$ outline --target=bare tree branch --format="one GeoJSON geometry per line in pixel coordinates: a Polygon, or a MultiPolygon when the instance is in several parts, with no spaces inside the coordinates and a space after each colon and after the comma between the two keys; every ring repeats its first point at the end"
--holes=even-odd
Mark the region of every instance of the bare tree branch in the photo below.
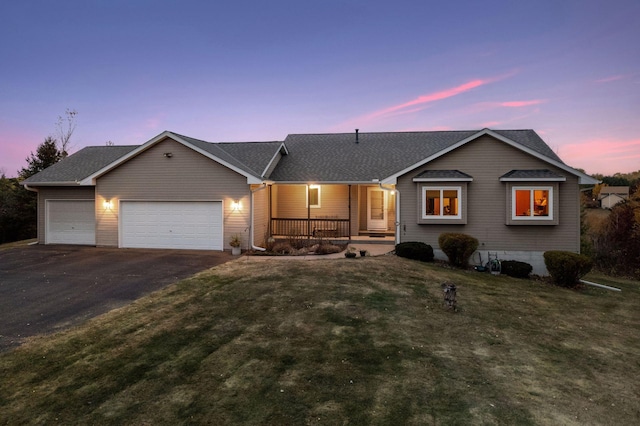
{"type": "Polygon", "coordinates": [[[58,140],[60,145],[59,149],[62,154],[62,158],[66,157],[71,149],[70,140],[72,135],[75,130],[76,126],[75,118],[78,113],[75,109],[71,109],[67,108],[65,112],[65,116],[59,116],[56,125],[58,140]]]}

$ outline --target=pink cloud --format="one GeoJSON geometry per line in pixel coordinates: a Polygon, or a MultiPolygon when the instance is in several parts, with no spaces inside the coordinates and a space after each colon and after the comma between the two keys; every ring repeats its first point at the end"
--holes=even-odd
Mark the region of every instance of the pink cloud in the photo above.
{"type": "Polygon", "coordinates": [[[452,127],[448,126],[436,126],[429,128],[426,130],[435,131],[449,131],[454,130],[452,127]]]}
{"type": "Polygon", "coordinates": [[[628,75],[615,75],[611,76],[600,79],[593,81],[596,83],[606,83],[621,80],[626,78],[630,76],[628,75]]]}
{"type": "Polygon", "coordinates": [[[535,100],[519,101],[514,101],[502,102],[497,105],[504,107],[516,108],[529,106],[536,105],[546,102],[546,100],[536,99],[535,100]]]}
{"type": "Polygon", "coordinates": [[[584,169],[589,173],[601,173],[607,175],[619,172],[624,173],[632,172],[640,169],[640,138],[638,139],[625,140],[605,139],[596,139],[578,143],[563,145],[560,149],[560,153],[563,160],[574,167],[578,167],[584,169]]]}
{"type": "Polygon", "coordinates": [[[485,128],[489,128],[496,127],[502,124],[501,122],[497,121],[488,121],[490,122],[485,122],[480,125],[480,127],[485,128]]]}
{"type": "Polygon", "coordinates": [[[355,126],[365,126],[380,120],[393,117],[415,113],[431,106],[436,102],[460,95],[475,89],[510,77],[518,73],[517,69],[499,76],[483,79],[475,79],[459,85],[419,96],[411,100],[376,111],[347,121],[338,125],[331,127],[333,131],[343,130],[355,126]]]}
{"type": "Polygon", "coordinates": [[[420,96],[407,102],[389,107],[372,113],[366,116],[367,119],[373,119],[392,114],[401,111],[405,113],[415,112],[414,108],[407,110],[408,108],[430,103],[452,97],[489,83],[491,80],[485,80],[477,79],[452,88],[420,96]]]}

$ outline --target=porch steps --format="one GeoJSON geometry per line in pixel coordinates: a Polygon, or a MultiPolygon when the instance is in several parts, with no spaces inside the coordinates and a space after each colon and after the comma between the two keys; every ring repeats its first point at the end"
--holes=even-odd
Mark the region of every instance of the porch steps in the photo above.
{"type": "Polygon", "coordinates": [[[391,245],[391,246],[395,245],[395,239],[393,236],[389,237],[377,238],[355,236],[350,239],[351,243],[361,243],[372,244],[391,245]]]}

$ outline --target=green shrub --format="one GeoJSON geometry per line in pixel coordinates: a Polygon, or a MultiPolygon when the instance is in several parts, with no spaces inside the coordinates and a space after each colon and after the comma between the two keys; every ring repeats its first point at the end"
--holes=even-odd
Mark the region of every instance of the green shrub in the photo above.
{"type": "Polygon", "coordinates": [[[571,252],[561,251],[546,251],[544,255],[545,264],[555,284],[565,287],[573,287],[578,283],[580,278],[587,274],[591,269],[593,265],[593,261],[587,256],[571,252]]]}
{"type": "Polygon", "coordinates": [[[450,264],[459,267],[467,268],[469,259],[476,250],[479,243],[477,239],[466,234],[460,233],[444,233],[439,236],[438,243],[443,252],[447,255],[450,264]]]}
{"type": "Polygon", "coordinates": [[[396,255],[406,258],[426,262],[430,262],[434,260],[434,255],[433,248],[429,245],[422,242],[404,242],[396,245],[395,248],[396,255]]]}
{"type": "Polygon", "coordinates": [[[532,265],[527,263],[513,260],[501,261],[501,273],[507,275],[511,277],[520,278],[528,278],[533,269],[532,265]]]}

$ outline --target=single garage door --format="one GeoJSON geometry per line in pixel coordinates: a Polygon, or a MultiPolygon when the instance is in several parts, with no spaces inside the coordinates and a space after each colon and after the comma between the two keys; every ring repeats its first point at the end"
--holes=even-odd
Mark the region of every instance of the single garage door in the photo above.
{"type": "Polygon", "coordinates": [[[45,244],[64,244],[95,245],[95,205],[94,200],[47,200],[45,204],[46,206],[46,226],[45,244]]]}
{"type": "Polygon", "coordinates": [[[121,247],[134,248],[163,248],[223,250],[222,202],[159,202],[137,201],[122,201],[120,205],[120,235],[121,247]]]}

